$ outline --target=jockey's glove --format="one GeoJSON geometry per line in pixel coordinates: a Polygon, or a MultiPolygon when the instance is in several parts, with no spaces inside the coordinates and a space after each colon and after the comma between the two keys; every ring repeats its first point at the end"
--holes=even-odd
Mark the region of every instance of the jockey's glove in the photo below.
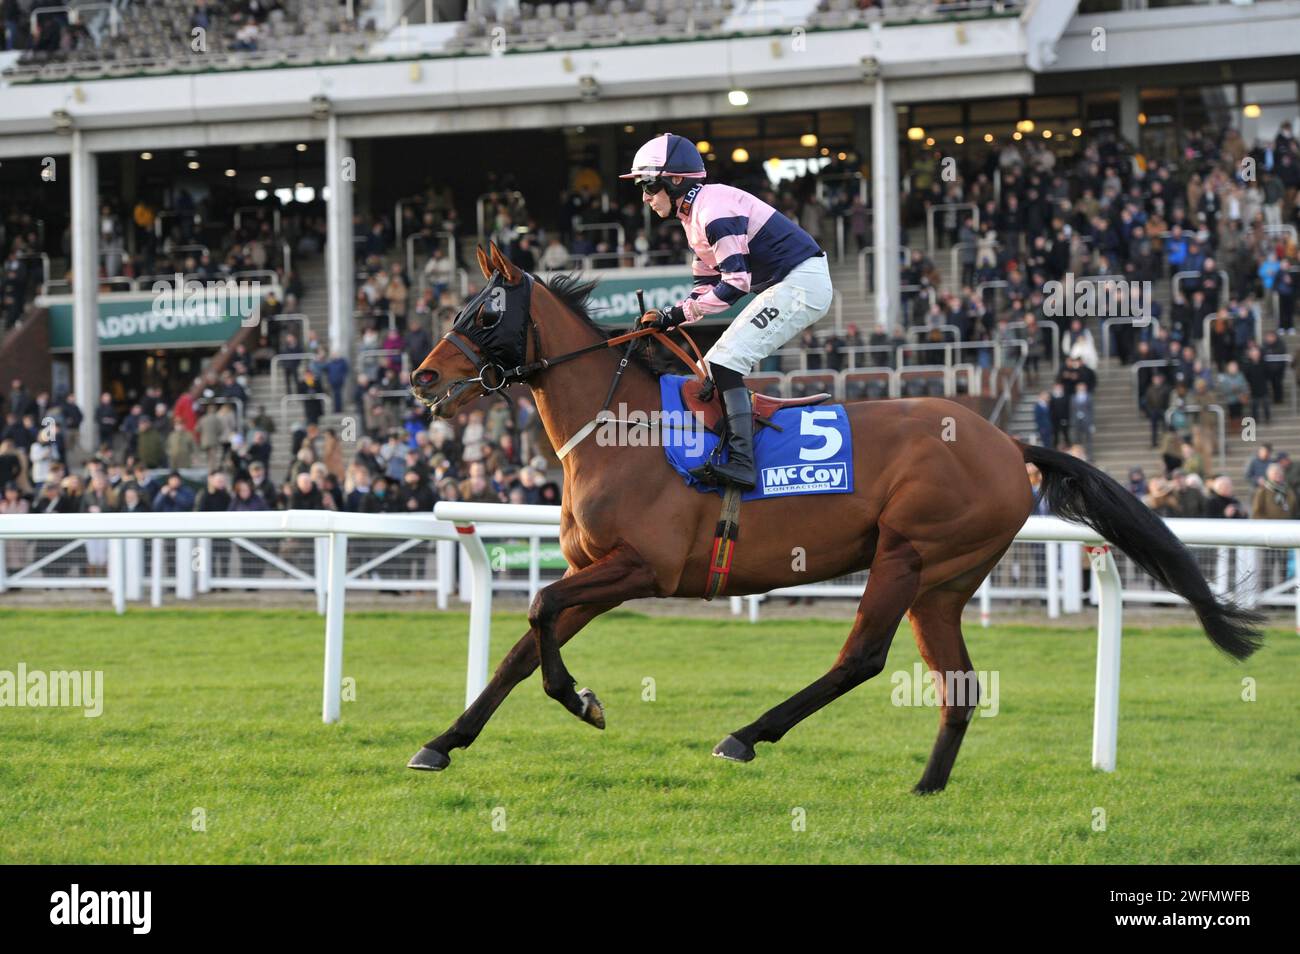
{"type": "Polygon", "coordinates": [[[669,308],[665,308],[648,311],[641,319],[642,326],[650,326],[662,331],[671,329],[685,322],[686,317],[680,305],[675,305],[669,308]]]}

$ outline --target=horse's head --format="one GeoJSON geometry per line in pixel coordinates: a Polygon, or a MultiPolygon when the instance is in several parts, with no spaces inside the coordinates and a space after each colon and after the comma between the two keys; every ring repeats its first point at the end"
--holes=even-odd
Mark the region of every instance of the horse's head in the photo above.
{"type": "Polygon", "coordinates": [[[511,374],[525,364],[531,325],[530,310],[534,279],[509,262],[493,243],[488,254],[480,247],[477,251],[478,263],[488,284],[460,310],[452,327],[411,375],[411,387],[414,395],[440,417],[450,418],[466,403],[484,394],[499,391],[518,377],[511,374]]]}

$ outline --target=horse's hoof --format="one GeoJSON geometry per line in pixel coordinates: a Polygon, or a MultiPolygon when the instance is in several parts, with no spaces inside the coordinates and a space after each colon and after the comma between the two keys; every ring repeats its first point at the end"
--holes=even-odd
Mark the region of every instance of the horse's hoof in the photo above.
{"type": "Polygon", "coordinates": [[[415,770],[432,771],[440,771],[446,768],[450,763],[449,756],[432,748],[422,747],[410,760],[407,767],[415,770]]]}
{"type": "Polygon", "coordinates": [[[605,729],[605,719],[603,707],[593,690],[589,688],[584,688],[577,693],[582,703],[582,709],[579,715],[582,720],[601,730],[605,729]]]}
{"type": "Polygon", "coordinates": [[[935,785],[923,783],[919,783],[912,789],[912,793],[918,795],[927,795],[936,794],[943,791],[945,785],[935,785]]]}
{"type": "Polygon", "coordinates": [[[729,735],[719,743],[713,750],[713,755],[727,760],[741,762],[748,762],[754,760],[755,752],[752,746],[742,742],[733,735],[729,735]]]}

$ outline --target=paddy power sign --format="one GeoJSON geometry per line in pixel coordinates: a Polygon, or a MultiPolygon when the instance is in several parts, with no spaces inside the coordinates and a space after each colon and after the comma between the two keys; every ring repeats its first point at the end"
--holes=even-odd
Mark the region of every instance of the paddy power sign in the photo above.
{"type": "MultiPolygon", "coordinates": [[[[586,277],[597,278],[598,282],[589,299],[591,317],[600,324],[630,327],[633,321],[642,314],[637,299],[637,288],[644,292],[645,309],[653,309],[671,306],[689,295],[695,284],[688,267],[650,267],[639,269],[622,269],[588,272],[586,277]]],[[[741,306],[734,306],[723,313],[709,316],[705,321],[729,321],[739,313],[741,306]]]]}
{"type": "MultiPolygon", "coordinates": [[[[101,350],[120,350],[211,346],[225,344],[242,325],[260,322],[261,291],[256,282],[187,282],[173,286],[159,281],[152,293],[107,293],[99,296],[98,336],[101,350]]],[[[46,298],[50,319],[51,351],[71,351],[73,346],[73,308],[71,295],[46,298]]]]}

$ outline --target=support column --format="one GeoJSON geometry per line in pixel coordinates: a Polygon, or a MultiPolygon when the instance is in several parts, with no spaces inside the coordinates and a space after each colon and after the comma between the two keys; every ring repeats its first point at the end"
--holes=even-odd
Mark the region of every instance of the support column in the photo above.
{"type": "Polygon", "coordinates": [[[1139,146],[1140,132],[1138,117],[1141,110],[1139,90],[1136,82],[1130,82],[1120,87],[1119,110],[1119,119],[1118,124],[1121,137],[1135,148],[1139,146]]]}
{"type": "Polygon", "coordinates": [[[337,115],[329,115],[326,143],[326,181],[329,191],[327,206],[327,270],[329,329],[329,347],[352,359],[354,334],[353,317],[355,269],[352,226],[353,189],[353,162],[346,171],[343,163],[351,157],[350,142],[339,134],[337,115]]]}
{"type": "Polygon", "coordinates": [[[73,290],[73,387],[85,419],[79,433],[80,449],[92,455],[97,447],[98,428],[94,418],[102,388],[98,325],[98,268],[99,250],[97,157],[89,150],[82,131],[74,129],[71,152],[71,223],[73,290]]]}
{"type": "Polygon", "coordinates": [[[899,229],[900,215],[897,117],[887,82],[881,77],[876,80],[872,116],[872,144],[873,232],[876,322],[886,330],[901,319],[899,284],[899,229]]]}

